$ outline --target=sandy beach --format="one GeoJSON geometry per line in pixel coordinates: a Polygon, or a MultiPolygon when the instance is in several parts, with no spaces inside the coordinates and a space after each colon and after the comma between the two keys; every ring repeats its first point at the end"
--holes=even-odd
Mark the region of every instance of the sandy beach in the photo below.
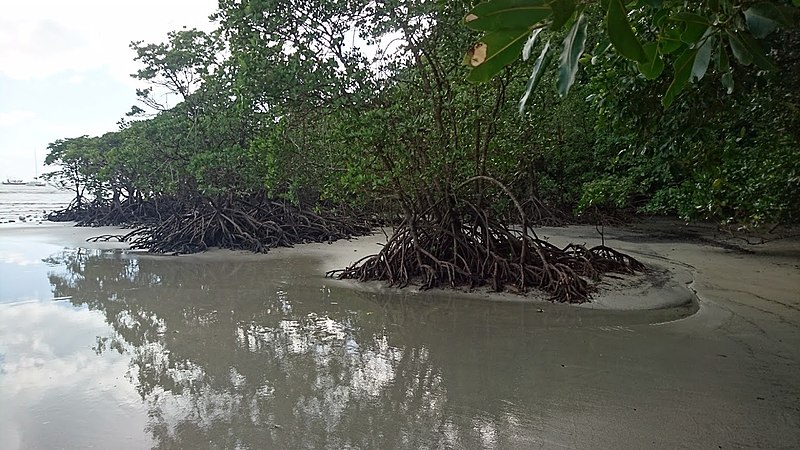
{"type": "MultiPolygon", "coordinates": [[[[682,306],[695,301],[695,293],[689,286],[693,280],[690,268],[682,264],[673,262],[656,253],[646,251],[635,254],[652,269],[650,274],[635,276],[615,275],[615,279],[601,283],[599,292],[592,301],[578,306],[586,308],[621,310],[646,310],[682,306]]],[[[265,254],[254,254],[250,252],[213,249],[197,254],[176,256],[180,258],[201,261],[217,260],[224,261],[264,261],[293,257],[309,257],[319,261],[319,274],[349,266],[365,256],[378,252],[387,239],[391,230],[376,229],[373,235],[327,243],[302,244],[291,248],[276,248],[265,254]]],[[[114,239],[91,242],[90,238],[98,236],[122,236],[130,230],[114,227],[74,227],[72,223],[58,223],[47,222],[37,225],[5,225],[0,231],[24,239],[63,245],[67,247],[124,251],[144,257],[176,258],[170,255],[150,255],[142,251],[130,251],[127,243],[114,239]]],[[[587,242],[594,246],[600,241],[593,227],[572,227],[539,230],[560,246],[570,242],[587,242]]],[[[494,301],[529,301],[549,303],[543,294],[533,291],[523,295],[511,293],[499,293],[486,289],[479,289],[472,292],[445,289],[449,294],[484,298],[494,301]]],[[[351,281],[338,282],[353,289],[379,292],[384,288],[382,283],[362,283],[351,281]]],[[[420,293],[416,287],[410,286],[405,291],[420,293]]]]}
{"type": "MultiPolygon", "coordinates": [[[[798,448],[800,437],[800,240],[786,239],[755,246],[714,245],[714,240],[679,239],[654,233],[645,226],[605,229],[605,244],[634,255],[654,269],[648,276],[604,280],[594,301],[580,306],[554,305],[536,296],[474,292],[397,290],[323,278],[325,271],[343,267],[378,249],[384,234],[329,244],[307,244],[259,255],[218,250],[176,257],[131,252],[120,242],[86,243],[87,237],[125,232],[114,228],[76,228],[66,224],[0,225],[0,254],[6,258],[5,272],[31,266],[47,252],[62,256],[45,258],[52,298],[0,304],[0,353],[10,355],[0,362],[0,447],[26,448],[53,444],[35,421],[53,419],[44,407],[70,411],[86,400],[81,397],[57,400],[57,393],[81,383],[97,408],[108,406],[131,419],[110,413],[99,437],[71,436],[63,419],[53,429],[66,432],[66,443],[94,442],[113,447],[182,446],[205,439],[225,448],[225,433],[239,433],[242,444],[261,442],[274,447],[304,447],[310,442],[328,442],[322,446],[377,448],[798,448]],[[39,333],[21,325],[19,313],[27,309],[48,311],[61,298],[69,297],[76,318],[91,314],[103,319],[82,334],[70,331],[75,340],[93,342],[102,328],[121,353],[89,352],[86,342],[71,357],[39,357],[39,367],[13,357],[27,347],[20,336],[39,333]],[[48,367],[77,359],[94,365],[107,362],[119,392],[105,395],[105,380],[93,369],[76,369],[74,381],[55,383],[41,378],[48,367]],[[26,267],[8,255],[36,252],[26,267]],[[142,320],[153,317],[157,332],[144,332],[142,320]],[[31,400],[32,392],[54,392],[50,400],[31,400]],[[175,389],[192,378],[198,389],[175,389]],[[76,256],[69,248],[87,248],[76,256]],[[204,413],[190,412],[201,403],[204,413]]],[[[535,229],[557,245],[573,242],[599,244],[595,227],[535,229]]]]}

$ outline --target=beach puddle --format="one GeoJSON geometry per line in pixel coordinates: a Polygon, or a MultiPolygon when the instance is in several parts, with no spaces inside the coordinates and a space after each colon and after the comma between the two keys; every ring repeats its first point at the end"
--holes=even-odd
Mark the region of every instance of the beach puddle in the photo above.
{"type": "Polygon", "coordinates": [[[564,387],[553,381],[568,374],[588,381],[589,372],[574,372],[586,355],[602,359],[604,350],[593,341],[601,336],[623,345],[651,324],[673,320],[694,312],[693,307],[633,312],[596,311],[543,303],[495,302],[455,295],[384,291],[359,291],[320,276],[317,261],[307,255],[247,260],[136,255],[120,251],[78,250],[0,240],[0,448],[107,447],[216,448],[387,448],[502,447],[522,442],[563,405],[564,387]]]}

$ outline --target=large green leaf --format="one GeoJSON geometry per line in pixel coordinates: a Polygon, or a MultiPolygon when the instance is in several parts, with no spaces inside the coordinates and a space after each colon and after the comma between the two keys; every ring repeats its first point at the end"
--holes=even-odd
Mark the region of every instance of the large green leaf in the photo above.
{"type": "Polygon", "coordinates": [[[724,73],[730,70],[730,65],[728,56],[722,39],[720,39],[716,54],[716,70],[721,73],[724,73]]]}
{"type": "Polygon", "coordinates": [[[652,21],[653,25],[657,28],[661,28],[666,20],[669,18],[669,13],[667,9],[659,9],[654,11],[652,15],[652,21]]]}
{"type": "Polygon", "coordinates": [[[684,12],[682,13],[678,13],[672,16],[671,20],[682,22],[686,25],[681,35],[681,40],[686,43],[691,44],[697,43],[705,34],[710,25],[710,24],[707,18],[696,14],[684,12]]]}
{"type": "Polygon", "coordinates": [[[763,69],[768,70],[774,70],[775,67],[766,55],[764,51],[752,35],[745,31],[738,30],[736,31],[728,31],[729,42],[734,55],[741,64],[748,65],[752,62],[763,69]]]}
{"type": "Polygon", "coordinates": [[[490,1],[478,4],[464,17],[464,22],[467,27],[474,30],[491,32],[502,30],[529,29],[539,22],[550,16],[552,11],[549,5],[545,4],[544,0],[490,0],[490,1]]]}
{"type": "Polygon", "coordinates": [[[710,61],[712,50],[716,41],[715,35],[708,35],[699,47],[692,67],[691,78],[692,82],[700,81],[704,76],[708,68],[710,61]]]}
{"type": "Polygon", "coordinates": [[[527,83],[526,82],[525,92],[518,105],[521,114],[524,110],[531,93],[536,87],[540,81],[545,70],[552,56],[549,52],[550,41],[548,39],[541,53],[534,63],[534,67],[531,75],[527,83]]]}
{"type": "Polygon", "coordinates": [[[780,26],[791,26],[792,22],[775,4],[767,2],[762,2],[754,5],[744,11],[744,15],[749,29],[755,38],[761,39],[765,37],[780,26]]]}
{"type": "Polygon", "coordinates": [[[748,27],[751,32],[755,37],[760,39],[765,37],[774,31],[778,28],[778,23],[771,19],[760,14],[759,11],[755,11],[756,7],[752,7],[744,11],[744,13],[748,27]]]}
{"type": "Polygon", "coordinates": [[[722,85],[729,94],[733,93],[733,73],[731,73],[731,65],[728,59],[728,51],[726,50],[722,39],[720,39],[717,48],[717,72],[722,73],[722,80],[721,78],[722,85]]]}
{"type": "Polygon", "coordinates": [[[553,12],[553,21],[550,28],[553,30],[559,30],[567,23],[574,13],[576,6],[574,0],[554,0],[549,4],[553,12]]]}
{"type": "Polygon", "coordinates": [[[721,82],[722,84],[726,89],[727,94],[731,94],[734,90],[734,82],[732,74],[729,70],[728,72],[724,73],[722,77],[721,78],[721,82]]]}
{"type": "Polygon", "coordinates": [[[643,48],[648,59],[645,63],[637,63],[639,71],[647,78],[652,80],[660,76],[664,68],[664,62],[658,52],[658,44],[653,42],[644,44],[643,48]]]}
{"type": "Polygon", "coordinates": [[[723,87],[725,87],[728,94],[732,93],[734,88],[732,72],[731,73],[729,59],[722,39],[720,39],[716,55],[716,67],[718,72],[723,74],[721,80],[723,87]]]}
{"type": "Polygon", "coordinates": [[[642,46],[633,31],[628,20],[626,10],[622,0],[610,0],[608,4],[607,17],[607,30],[609,38],[617,51],[627,58],[639,62],[646,62],[647,58],[642,46]]]}
{"type": "Polygon", "coordinates": [[[517,60],[529,30],[503,30],[487,34],[465,55],[465,63],[473,68],[467,78],[474,82],[484,82],[490,79],[507,65],[517,60]]]}
{"type": "Polygon", "coordinates": [[[750,65],[753,61],[752,56],[745,46],[741,39],[733,32],[728,31],[728,38],[731,49],[734,56],[739,62],[741,64],[746,66],[750,65]]]}
{"type": "Polygon", "coordinates": [[[668,54],[677,50],[685,44],[680,40],[681,31],[676,28],[667,28],[660,33],[659,38],[659,49],[661,54],[668,54]]]}
{"type": "Polygon", "coordinates": [[[579,59],[583,53],[586,39],[586,30],[588,21],[585,16],[581,14],[570,30],[563,42],[563,48],[560,59],[558,79],[558,92],[562,95],[566,95],[574,81],[577,72],[579,59]]]}
{"type": "Polygon", "coordinates": [[[670,106],[679,92],[685,87],[691,75],[698,49],[687,49],[678,57],[673,65],[674,71],[674,75],[673,80],[663,98],[662,99],[662,104],[665,108],[670,106]]]}

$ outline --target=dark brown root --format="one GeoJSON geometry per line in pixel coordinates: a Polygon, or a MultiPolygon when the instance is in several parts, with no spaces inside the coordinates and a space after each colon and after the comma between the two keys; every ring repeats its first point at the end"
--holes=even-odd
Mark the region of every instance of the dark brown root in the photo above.
{"type": "Polygon", "coordinates": [[[170,197],[161,197],[154,199],[141,200],[129,198],[121,201],[113,201],[106,199],[98,199],[80,202],[74,201],[65,209],[48,214],[47,220],[57,222],[76,222],[76,226],[85,227],[118,226],[131,227],[157,223],[164,217],[168,217],[182,211],[186,208],[186,204],[170,197]]]}
{"type": "Polygon", "coordinates": [[[274,247],[290,247],[296,244],[315,242],[330,242],[371,233],[370,227],[366,223],[325,213],[299,208],[287,202],[262,198],[228,200],[224,204],[210,201],[199,205],[189,212],[172,216],[157,225],[147,225],[136,228],[125,236],[124,240],[129,241],[132,249],[145,249],[152,252],[179,254],[199,252],[214,247],[263,253],[274,247]]]}
{"type": "Polygon", "coordinates": [[[119,242],[125,242],[125,235],[113,235],[108,234],[92,237],[85,240],[88,242],[108,242],[112,240],[115,240],[119,242]]]}
{"type": "Polygon", "coordinates": [[[573,221],[571,215],[566,212],[547,205],[534,195],[530,195],[526,201],[521,205],[531,225],[551,227],[561,227],[566,225],[573,221]]]}
{"type": "Polygon", "coordinates": [[[326,276],[365,281],[387,281],[390,286],[404,287],[411,283],[418,283],[423,290],[445,285],[471,288],[489,286],[497,292],[509,288],[521,293],[533,288],[548,293],[552,301],[574,303],[587,302],[596,288],[590,280],[597,280],[604,272],[631,273],[646,271],[645,266],[629,256],[604,246],[588,249],[584,246],[571,244],[562,249],[540,239],[523,225],[522,229],[515,229],[489,217],[486,212],[465,201],[453,197],[447,203],[454,206],[443,212],[437,212],[433,209],[418,215],[409,214],[379,253],[365,257],[345,269],[327,272],[326,276]]]}
{"type": "Polygon", "coordinates": [[[136,201],[127,199],[119,203],[103,199],[79,203],[75,201],[67,209],[49,214],[48,219],[54,221],[75,221],[77,226],[120,226],[133,229],[123,236],[105,235],[89,238],[90,242],[115,240],[129,242],[132,249],[144,249],[158,253],[184,254],[200,252],[212,247],[263,252],[275,247],[290,247],[295,244],[314,242],[329,242],[367,234],[371,232],[370,220],[353,215],[345,215],[330,206],[318,206],[314,209],[298,207],[284,200],[269,199],[262,191],[245,197],[233,196],[220,199],[197,197],[182,201],[169,197],[136,201]]]}

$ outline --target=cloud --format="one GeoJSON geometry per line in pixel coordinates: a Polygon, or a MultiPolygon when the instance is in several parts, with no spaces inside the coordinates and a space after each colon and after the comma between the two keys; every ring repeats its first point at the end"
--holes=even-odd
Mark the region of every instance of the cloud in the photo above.
{"type": "Polygon", "coordinates": [[[9,127],[14,126],[26,120],[34,117],[35,113],[31,111],[23,110],[11,110],[13,111],[4,112],[0,111],[0,127],[9,127]]]}
{"type": "Polygon", "coordinates": [[[38,0],[34,1],[5,1],[0,9],[0,128],[0,154],[3,164],[0,173],[12,174],[16,177],[29,177],[34,175],[28,154],[32,148],[43,151],[47,144],[58,138],[100,134],[117,129],[116,122],[136,100],[134,90],[144,86],[143,82],[129,77],[142,67],[134,61],[135,53],[129,47],[131,41],[158,43],[166,40],[168,32],[186,27],[210,31],[216,27],[207,18],[217,10],[217,0],[147,0],[127,1],[89,0],[38,0]]]}
{"type": "Polygon", "coordinates": [[[19,80],[39,80],[66,72],[80,73],[103,68],[109,71],[112,76],[127,79],[138,67],[133,60],[134,54],[129,48],[130,41],[160,42],[166,39],[166,33],[186,26],[209,30],[213,28],[207,17],[216,10],[216,0],[141,0],[137,2],[109,2],[105,0],[44,0],[35,2],[11,2],[3,7],[3,13],[0,19],[0,52],[3,56],[3,63],[0,67],[0,75],[19,80]]]}
{"type": "Polygon", "coordinates": [[[66,81],[67,84],[80,84],[86,81],[86,76],[82,75],[74,75],[69,78],[66,81]]]}

